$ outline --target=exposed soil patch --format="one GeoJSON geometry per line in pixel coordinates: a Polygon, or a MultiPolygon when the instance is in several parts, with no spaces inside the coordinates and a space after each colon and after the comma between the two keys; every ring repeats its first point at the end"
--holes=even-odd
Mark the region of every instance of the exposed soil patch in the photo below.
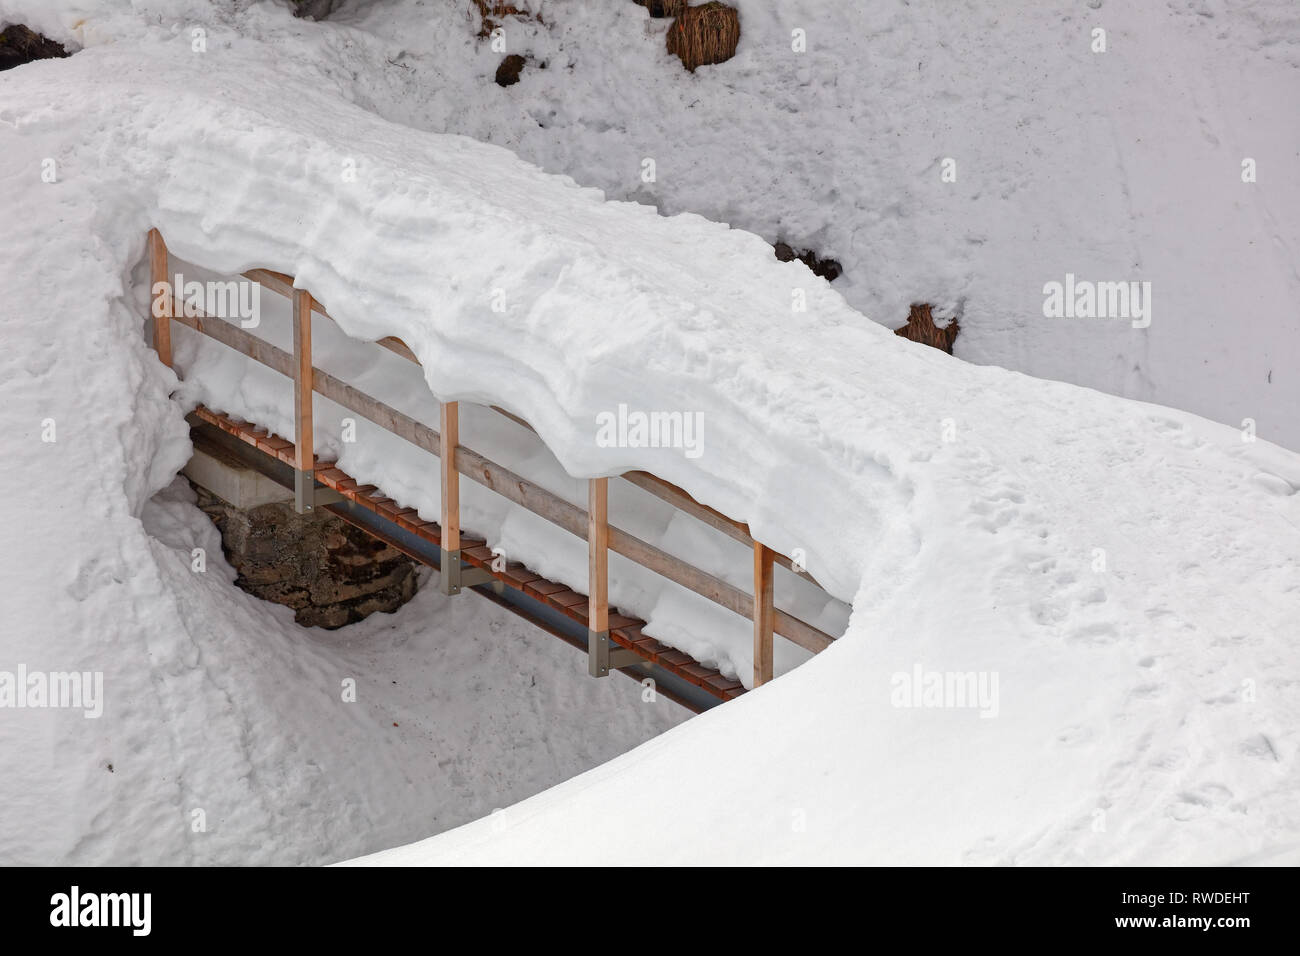
{"type": "Polygon", "coordinates": [[[507,87],[519,82],[521,72],[526,63],[525,57],[518,54],[509,54],[504,58],[496,71],[495,80],[498,86],[507,87]]]}
{"type": "Polygon", "coordinates": [[[327,18],[337,5],[338,0],[292,0],[292,9],[295,17],[317,21],[327,18]]]}
{"type": "Polygon", "coordinates": [[[0,72],[35,60],[53,58],[63,58],[70,55],[62,45],[43,36],[22,25],[13,25],[0,32],[0,72]]]}
{"type": "Polygon", "coordinates": [[[774,251],[777,259],[784,262],[792,261],[796,259],[800,260],[812,270],[815,275],[833,281],[843,273],[842,265],[838,261],[831,258],[820,258],[810,250],[796,251],[791,245],[779,240],[774,246],[774,251]]]}

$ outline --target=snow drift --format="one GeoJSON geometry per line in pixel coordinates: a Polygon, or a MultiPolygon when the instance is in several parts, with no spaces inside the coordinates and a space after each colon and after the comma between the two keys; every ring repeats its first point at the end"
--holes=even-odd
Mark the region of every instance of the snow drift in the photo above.
{"type": "Polygon", "coordinates": [[[912,302],[934,302],[940,315],[962,315],[957,357],[1184,409],[1236,426],[1250,417],[1263,438],[1300,450],[1300,216],[1300,177],[1291,172],[1300,149],[1300,17],[1290,0],[1179,0],[1165,4],[1060,1],[1030,4],[736,0],[743,27],[735,58],[688,74],[664,46],[669,23],[628,0],[534,0],[514,6],[542,11],[542,21],[498,16],[507,50],[528,60],[518,83],[504,90],[491,81],[503,55],[480,37],[468,3],[354,2],[311,29],[276,31],[285,53],[314,63],[331,88],[369,110],[404,124],[503,145],[546,170],[671,213],[690,212],[839,260],[846,271],[833,285],[855,309],[890,329],[904,325],[912,302]],[[1046,318],[1044,286],[1069,274],[1094,282],[1151,282],[1154,309],[1147,328],[1099,318],[1046,318]]]}
{"type": "MultiPolygon", "coordinates": [[[[216,621],[231,599],[175,569],[180,558],[143,534],[137,519],[187,457],[181,406],[166,398],[176,382],[143,345],[145,229],[160,227],[176,255],[226,273],[258,265],[295,274],[356,338],[398,335],[417,352],[436,397],[505,404],[530,420],[567,471],[577,478],[643,467],[740,520],[777,550],[805,549],[810,572],[854,609],[842,641],[780,680],[491,819],[378,858],[382,862],[580,860],[658,862],[1233,862],[1297,857],[1295,676],[1300,456],[1188,414],[949,358],[870,323],[799,263],[778,263],[760,238],[689,214],[669,218],[542,173],[499,148],[397,126],[333,96],[322,73],[234,30],[211,25],[205,55],[166,29],[16,71],[0,85],[0,170],[18,229],[4,235],[6,486],[28,492],[3,498],[6,655],[92,662],[106,670],[113,735],[89,746],[81,717],[3,725],[4,837],[24,836],[18,858],[174,859],[176,844],[124,850],[104,834],[156,832],[183,801],[158,801],[146,782],[175,773],[172,790],[237,783],[254,807],[227,823],[251,847],[273,819],[304,838],[284,797],[307,785],[266,786],[262,775],[286,759],[292,737],[264,727],[285,710],[229,679],[246,659],[275,661],[258,680],[284,687],[306,663],[287,639],[254,634],[251,620],[216,621]],[[708,420],[708,452],[694,460],[670,449],[605,449],[593,442],[593,416],[623,400],[643,408],[694,408],[708,420]],[[898,687],[916,672],[997,675],[996,717],[962,706],[902,706],[898,687]],[[141,755],[136,778],[109,797],[91,757],[115,745],[141,755]],[[18,549],[16,529],[39,514],[40,542],[18,549]],[[203,757],[209,718],[230,759],[203,757]],[[674,810],[671,833],[646,827],[666,804],[674,810]],[[46,417],[61,423],[56,445],[36,437],[46,417]],[[587,825],[593,811],[620,806],[598,832],[587,825]],[[45,158],[57,160],[58,182],[40,181],[45,158]],[[506,290],[507,312],[489,307],[494,289],[506,290]],[[165,754],[150,744],[163,727],[171,736],[165,754]],[[791,311],[794,289],[805,291],[807,312],[791,311]],[[219,647],[234,658],[200,666],[219,647]],[[185,693],[208,680],[222,692],[185,693]]],[[[347,850],[364,813],[319,835],[347,850]]],[[[351,797],[336,767],[324,773],[329,807],[351,797]]],[[[258,6],[241,26],[256,33],[274,14],[258,6]]]]}

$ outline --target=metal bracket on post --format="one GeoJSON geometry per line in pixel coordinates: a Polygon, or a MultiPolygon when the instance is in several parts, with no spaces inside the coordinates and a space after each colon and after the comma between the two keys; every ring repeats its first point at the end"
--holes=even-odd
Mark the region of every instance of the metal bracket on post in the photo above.
{"type": "Polygon", "coordinates": [[[460,593],[461,587],[461,566],[460,549],[451,551],[443,547],[440,552],[439,585],[441,593],[448,595],[456,595],[460,593]]]}
{"type": "Polygon", "coordinates": [[[440,590],[445,595],[458,595],[462,589],[490,583],[496,586],[501,583],[493,574],[484,569],[471,566],[462,566],[460,550],[449,550],[442,548],[440,559],[440,590]]]}
{"type": "Polygon", "coordinates": [[[300,514],[308,514],[326,505],[338,503],[345,501],[342,495],[332,489],[316,483],[314,477],[314,470],[294,470],[294,503],[295,511],[300,514]]]}
{"type": "Polygon", "coordinates": [[[610,671],[643,663],[643,659],[633,651],[612,644],[608,631],[599,632],[589,629],[588,634],[589,675],[593,677],[606,677],[610,671]]]}

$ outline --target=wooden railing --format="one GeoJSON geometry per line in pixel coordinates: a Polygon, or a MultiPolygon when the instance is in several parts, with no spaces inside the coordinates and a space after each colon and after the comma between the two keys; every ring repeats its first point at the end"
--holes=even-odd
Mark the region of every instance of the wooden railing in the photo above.
{"type": "MultiPolygon", "coordinates": [[[[441,403],[438,431],[312,365],[311,313],[331,318],[307,290],[295,288],[292,276],[258,268],[243,276],[291,299],[293,307],[293,353],[287,352],[221,318],[207,315],[194,316],[177,309],[171,294],[167,247],[156,228],[148,236],[152,292],[159,282],[167,286],[153,315],[154,345],[161,361],[172,366],[170,323],[176,321],[294,380],[295,502],[299,511],[309,511],[322,502],[314,474],[312,396],[313,391],[440,458],[441,506],[440,587],[449,595],[478,582],[479,569],[461,567],[460,551],[459,476],[465,476],[589,543],[589,672],[596,677],[632,662],[626,649],[611,646],[609,639],[608,554],[611,550],[681,586],[754,622],[754,687],[773,677],[773,634],[779,634],[813,653],[825,649],[835,638],[774,606],[774,564],[785,566],[816,586],[816,581],[787,558],[753,539],[747,526],[701,504],[677,486],[640,470],[619,477],[753,549],[753,595],[616,527],[608,522],[608,478],[589,479],[586,511],[459,443],[458,402],[441,403]]],[[[375,343],[418,365],[418,357],[398,338],[384,338],[375,343]]],[[[531,425],[516,415],[494,406],[495,411],[531,431],[531,425]]]]}

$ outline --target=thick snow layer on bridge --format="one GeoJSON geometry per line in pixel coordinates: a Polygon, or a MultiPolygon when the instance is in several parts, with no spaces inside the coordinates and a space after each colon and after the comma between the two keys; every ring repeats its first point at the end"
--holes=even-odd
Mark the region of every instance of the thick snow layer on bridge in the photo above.
{"type": "Polygon", "coordinates": [[[0,7],[32,8],[58,37],[93,44],[136,34],[146,22],[186,32],[205,25],[220,44],[230,26],[272,39],[281,62],[296,60],[338,95],[404,125],[497,143],[545,169],[672,213],[688,211],[840,260],[846,270],[834,285],[857,310],[889,328],[902,325],[912,302],[933,302],[944,315],[961,311],[958,357],[1184,409],[1233,425],[1252,417],[1262,437],[1300,450],[1300,269],[1299,177],[1292,172],[1300,148],[1300,38],[1294,0],[1176,0],[1158,4],[1067,0],[954,6],[943,0],[739,0],[742,39],[733,60],[689,74],[664,49],[668,25],[629,0],[518,0],[512,6],[543,11],[543,20],[497,17],[508,51],[528,58],[519,82],[505,90],[492,81],[503,52],[476,36],[479,22],[470,0],[342,0],[323,24],[295,22],[272,7],[232,17],[235,0],[134,0],[131,12],[104,12],[104,0],[0,0],[0,7]],[[1125,320],[1044,317],[1044,285],[1069,273],[1088,281],[1150,281],[1150,326],[1135,329],[1125,320]]]}
{"type": "MultiPolygon", "coordinates": [[[[274,48],[212,28],[202,56],[169,30],[16,71],[0,85],[0,165],[13,227],[3,235],[5,486],[0,522],[9,536],[39,515],[40,536],[2,549],[7,658],[111,670],[108,734],[76,718],[41,724],[37,743],[4,725],[0,794],[21,821],[28,854],[113,859],[105,828],[142,839],[236,777],[250,804],[225,824],[252,844],[292,807],[259,805],[310,792],[301,780],[263,788],[261,775],[287,745],[270,719],[288,706],[257,694],[294,686],[304,665],[272,635],[247,633],[220,585],[186,578],[184,556],[145,536],[138,519],[188,456],[182,407],[166,398],[177,382],[143,345],[145,231],[158,226],[178,257],[230,274],[255,265],[295,274],[353,337],[400,336],[419,355],[433,396],[504,405],[527,418],[572,477],[648,469],[735,518],[778,551],[805,550],[809,570],[854,612],[838,644],[774,683],[496,817],[379,858],[382,862],[568,860],[645,861],[1212,862],[1297,857],[1296,619],[1300,604],[1300,456],[1188,414],[954,360],[870,324],[798,263],[777,263],[759,238],[689,215],[667,218],[543,174],[499,148],[396,126],[337,99],[311,67],[276,58],[274,48]],[[595,417],[621,404],[700,413],[704,450],[601,447],[595,417]],[[229,709],[246,718],[245,743],[228,762],[204,763],[205,721],[229,709]],[[94,758],[121,750],[138,759],[113,796],[94,758]],[[927,693],[933,679],[973,674],[974,700],[927,693]],[[227,641],[249,650],[223,667],[208,656],[227,641]],[[255,661],[266,670],[250,688],[235,670],[255,661]],[[174,774],[166,799],[144,780],[174,774]],[[646,825],[672,807],[671,833],[646,825]],[[57,423],[58,442],[41,442],[45,419],[57,423]],[[222,693],[183,693],[208,680],[222,693]],[[93,807],[69,824],[69,806],[93,807]]],[[[338,781],[323,800],[346,802],[349,786],[338,781]]]]}

